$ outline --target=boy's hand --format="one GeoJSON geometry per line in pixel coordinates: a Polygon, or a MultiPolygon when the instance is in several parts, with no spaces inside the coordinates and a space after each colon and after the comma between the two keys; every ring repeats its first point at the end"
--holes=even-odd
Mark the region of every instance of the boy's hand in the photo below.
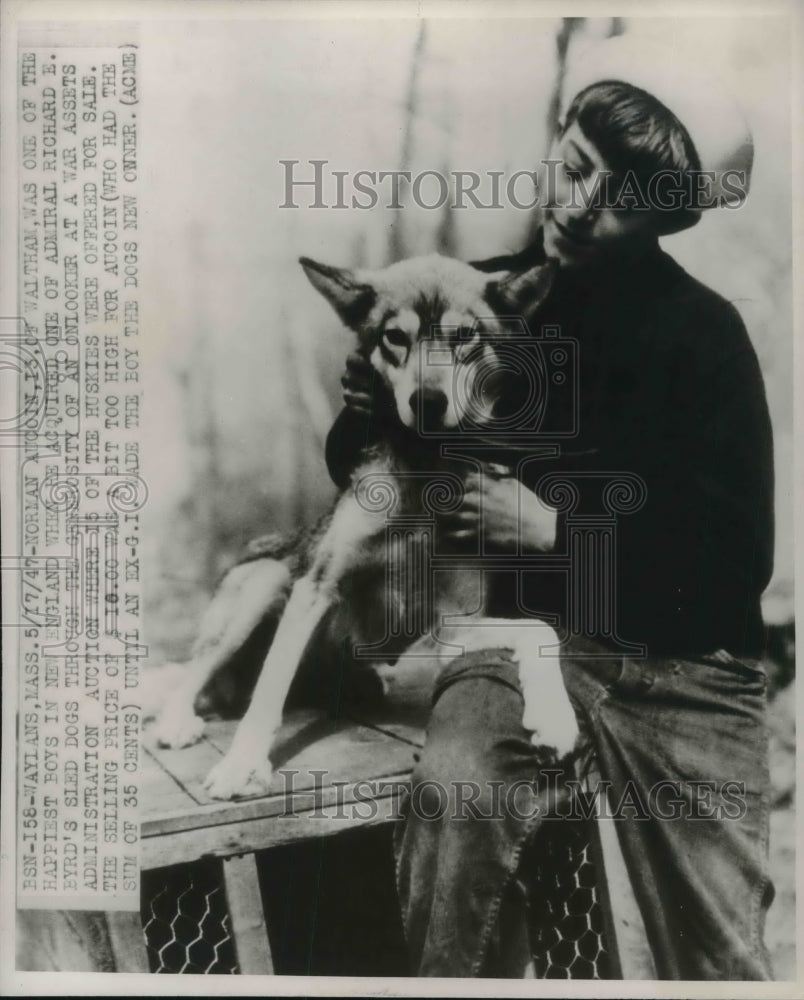
{"type": "Polygon", "coordinates": [[[369,416],[374,415],[376,407],[374,377],[375,373],[373,367],[367,359],[357,352],[353,352],[346,358],[346,368],[341,380],[344,391],[343,398],[347,407],[356,412],[369,416]]]}
{"type": "Polygon", "coordinates": [[[470,473],[465,482],[465,496],[458,511],[444,516],[449,537],[458,540],[475,539],[482,530],[485,543],[506,551],[516,551],[519,543],[525,551],[551,551],[555,546],[557,512],[545,504],[530,490],[509,474],[502,476],[487,470],[482,477],[475,473],[470,473]]]}

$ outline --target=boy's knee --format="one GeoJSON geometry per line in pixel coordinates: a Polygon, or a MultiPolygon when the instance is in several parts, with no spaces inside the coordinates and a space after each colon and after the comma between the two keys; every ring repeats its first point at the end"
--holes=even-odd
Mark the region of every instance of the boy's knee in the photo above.
{"type": "Polygon", "coordinates": [[[500,789],[503,784],[495,769],[495,762],[478,754],[464,741],[456,741],[452,746],[445,748],[443,742],[423,753],[411,776],[410,791],[410,807],[417,817],[428,820],[488,818],[494,814],[495,804],[500,798],[500,789]]]}
{"type": "Polygon", "coordinates": [[[490,768],[488,755],[478,751],[478,747],[486,743],[479,732],[473,740],[471,732],[463,727],[459,726],[452,732],[429,728],[427,743],[412,773],[412,783],[417,783],[427,786],[448,786],[455,781],[464,781],[468,782],[482,780],[490,768]]]}

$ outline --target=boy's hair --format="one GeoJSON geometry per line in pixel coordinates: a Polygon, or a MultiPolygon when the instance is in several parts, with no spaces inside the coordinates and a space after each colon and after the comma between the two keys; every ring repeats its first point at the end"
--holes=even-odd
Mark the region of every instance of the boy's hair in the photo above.
{"type": "MultiPolygon", "coordinates": [[[[562,132],[576,122],[584,135],[596,148],[617,177],[622,178],[629,172],[633,172],[641,192],[649,191],[649,180],[661,171],[671,171],[678,177],[701,168],[699,159],[687,130],[673,113],[649,93],[629,84],[615,81],[605,81],[588,86],[576,96],[568,108],[562,127],[562,132]]],[[[700,213],[691,210],[692,201],[677,197],[681,207],[661,210],[657,222],[659,231],[666,229],[674,231],[691,226],[700,219],[700,213]]]]}

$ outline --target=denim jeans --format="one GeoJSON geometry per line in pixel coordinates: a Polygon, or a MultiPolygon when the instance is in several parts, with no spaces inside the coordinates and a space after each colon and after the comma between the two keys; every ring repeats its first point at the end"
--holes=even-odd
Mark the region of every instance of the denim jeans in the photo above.
{"type": "MultiPolygon", "coordinates": [[[[608,787],[608,798],[633,890],[642,914],[658,978],[681,980],[758,980],[772,978],[763,939],[765,913],[774,895],[767,871],[769,800],[764,672],[756,662],[735,659],[724,652],[694,660],[670,659],[624,660],[583,639],[561,649],[564,681],[579,722],[578,759],[583,767],[592,761],[608,787]]],[[[454,661],[443,669],[436,683],[425,745],[415,769],[395,837],[398,891],[413,974],[423,976],[489,976],[490,949],[527,940],[512,914],[522,913],[520,855],[550,811],[556,812],[555,778],[544,780],[545,759],[522,726],[522,698],[517,667],[509,650],[491,650],[454,661]]]]}

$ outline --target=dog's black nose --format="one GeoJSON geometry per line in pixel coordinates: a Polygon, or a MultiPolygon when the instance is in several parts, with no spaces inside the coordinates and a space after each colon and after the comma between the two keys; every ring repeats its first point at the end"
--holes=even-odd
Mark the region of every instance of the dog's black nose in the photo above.
{"type": "Polygon", "coordinates": [[[443,391],[435,389],[418,389],[411,394],[409,404],[421,427],[425,429],[438,427],[448,407],[448,399],[443,391]]]}

